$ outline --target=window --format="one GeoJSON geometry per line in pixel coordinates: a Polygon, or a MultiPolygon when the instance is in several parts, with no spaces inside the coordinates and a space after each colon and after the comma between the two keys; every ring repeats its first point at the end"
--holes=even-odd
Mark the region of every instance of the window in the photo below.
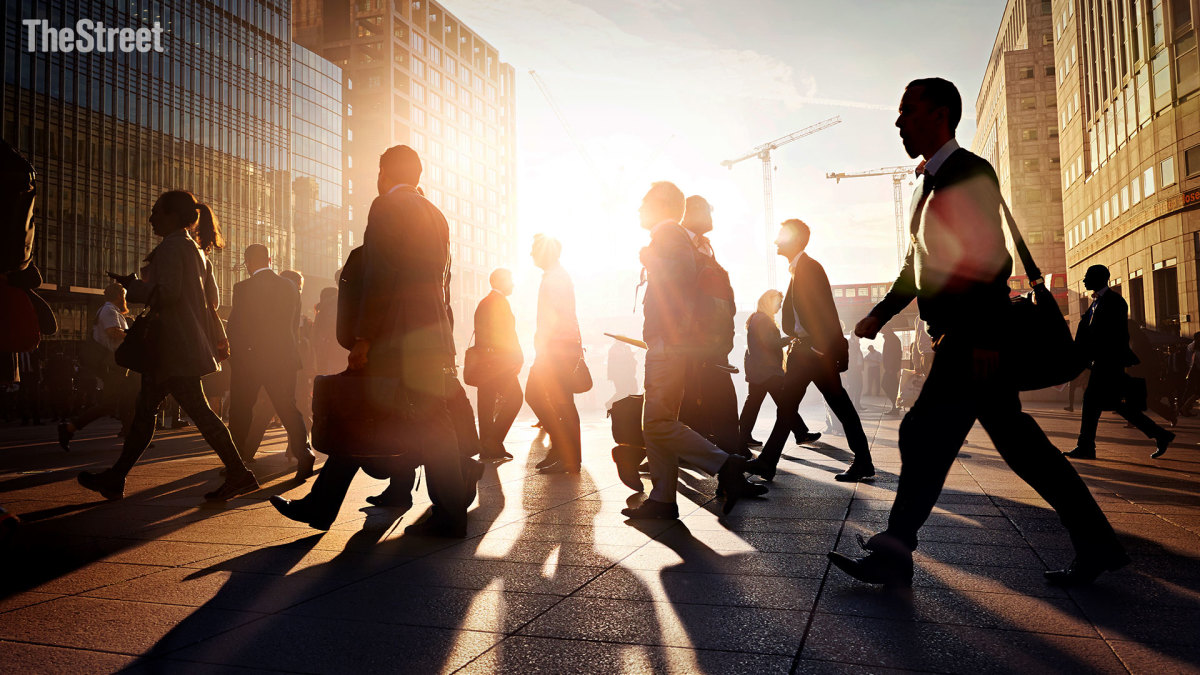
{"type": "Polygon", "coordinates": [[[1044,233],[1040,231],[1036,231],[1034,232],[1030,232],[1027,238],[1029,244],[1044,244],[1044,233]]]}
{"type": "Polygon", "coordinates": [[[1037,129],[1024,129],[1021,133],[1021,137],[1023,141],[1034,141],[1038,140],[1038,133],[1037,129]]]}
{"type": "Polygon", "coordinates": [[[1047,139],[1057,139],[1059,136],[1058,128],[1054,126],[1048,126],[1047,129],[1047,139]]]}
{"type": "Polygon", "coordinates": [[[1141,200],[1141,178],[1134,178],[1129,187],[1131,195],[1131,205],[1137,205],[1141,200]]]}
{"type": "Polygon", "coordinates": [[[1039,171],[1040,168],[1038,159],[1034,158],[1032,159],[1026,159],[1022,161],[1022,168],[1024,172],[1034,172],[1039,171]]]}
{"type": "Polygon", "coordinates": [[[1130,206],[1129,195],[1129,186],[1123,186],[1120,190],[1120,204],[1122,213],[1128,210],[1130,206]]]}
{"type": "Polygon", "coordinates": [[[1153,273],[1153,285],[1156,319],[1156,328],[1161,331],[1172,333],[1178,335],[1180,330],[1178,274],[1175,258],[1161,263],[1156,263],[1153,273]]]}
{"type": "Polygon", "coordinates": [[[1048,65],[1044,66],[1044,75],[1048,77],[1053,77],[1055,74],[1055,65],[1048,65]]]}
{"type": "Polygon", "coordinates": [[[839,288],[834,288],[833,291],[833,297],[837,298],[841,298],[844,294],[843,289],[839,288]]]}
{"type": "Polygon", "coordinates": [[[1185,152],[1185,171],[1187,177],[1192,177],[1200,174],[1200,145],[1189,147],[1185,152]]]}
{"type": "Polygon", "coordinates": [[[1147,198],[1154,194],[1156,189],[1154,172],[1154,168],[1150,167],[1143,173],[1143,194],[1147,198]]]}
{"type": "Polygon", "coordinates": [[[1047,33],[1042,35],[1042,45],[1053,45],[1053,34],[1047,33]]]}
{"type": "Polygon", "coordinates": [[[1031,66],[1023,66],[1018,69],[1018,79],[1034,79],[1034,68],[1031,66]]]}
{"type": "Polygon", "coordinates": [[[1043,193],[1042,189],[1032,188],[1025,191],[1024,201],[1029,204],[1040,203],[1043,201],[1043,193]]]}
{"type": "Polygon", "coordinates": [[[1101,209],[1103,218],[1103,224],[1106,225],[1111,222],[1110,203],[1106,200],[1103,204],[1101,209]]]}
{"type": "Polygon", "coordinates": [[[861,287],[857,289],[857,293],[858,297],[869,297],[870,293],[870,287],[861,287]]]}
{"type": "Polygon", "coordinates": [[[1174,156],[1167,158],[1160,163],[1160,169],[1161,187],[1166,187],[1175,184],[1176,180],[1174,166],[1174,156]]]}
{"type": "Polygon", "coordinates": [[[1037,105],[1037,101],[1036,97],[1024,97],[1019,100],[1020,109],[1025,110],[1031,110],[1036,109],[1037,105]]]}
{"type": "Polygon", "coordinates": [[[1129,306],[1129,318],[1142,325],[1145,321],[1145,312],[1144,279],[1142,275],[1142,270],[1138,269],[1130,275],[1129,284],[1129,296],[1127,299],[1129,306]]]}

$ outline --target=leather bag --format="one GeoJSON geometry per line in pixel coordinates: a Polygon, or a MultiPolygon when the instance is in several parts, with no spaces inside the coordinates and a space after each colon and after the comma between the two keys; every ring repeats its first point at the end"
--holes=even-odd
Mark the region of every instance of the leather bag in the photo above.
{"type": "Polygon", "coordinates": [[[114,359],[117,365],[132,371],[143,374],[153,373],[158,364],[159,338],[161,331],[161,318],[153,307],[153,293],[146,306],[127,328],[125,337],[114,353],[114,359]]]}
{"type": "Polygon", "coordinates": [[[422,413],[422,407],[399,378],[375,376],[347,371],[333,375],[314,377],[312,407],[313,411],[312,444],[316,450],[330,455],[363,458],[396,457],[421,449],[427,415],[422,413]]]}
{"type": "Polygon", "coordinates": [[[591,390],[593,386],[593,380],[589,369],[582,355],[578,359],[570,378],[571,389],[574,394],[580,394],[585,393],[591,390]]]}
{"type": "Polygon", "coordinates": [[[614,402],[607,412],[607,416],[611,419],[612,432],[615,443],[636,447],[645,447],[642,426],[642,420],[644,400],[644,395],[630,395],[614,402]]]}
{"type": "Polygon", "coordinates": [[[1010,332],[1007,342],[1001,353],[1002,370],[1013,379],[1020,391],[1031,391],[1064,384],[1075,379],[1083,370],[1084,364],[1077,352],[1068,323],[1051,292],[1046,288],[1040,271],[1033,259],[1017,227],[1007,204],[1002,199],[1001,204],[1009,232],[1032,287],[1030,293],[1012,298],[1008,321],[1010,332]]]}

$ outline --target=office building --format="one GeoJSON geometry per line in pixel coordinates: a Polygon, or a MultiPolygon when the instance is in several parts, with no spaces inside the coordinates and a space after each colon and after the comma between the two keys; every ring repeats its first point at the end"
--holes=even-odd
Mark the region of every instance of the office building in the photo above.
{"type": "Polygon", "coordinates": [[[308,309],[317,302],[322,288],[336,285],[336,278],[347,251],[346,215],[343,206],[343,75],[339,67],[300,45],[294,45],[291,75],[291,220],[294,233],[292,254],[294,267],[305,276],[304,309],[308,309]]]}
{"type": "Polygon", "coordinates": [[[1093,263],[1109,266],[1113,284],[1127,299],[1132,317],[1162,332],[1189,335],[1200,330],[1200,308],[1197,304],[1197,267],[1200,263],[1200,213],[1194,210],[1200,195],[1200,79],[1195,27],[1196,7],[1194,0],[1134,0],[1117,4],[1093,0],[1053,0],[1052,9],[1058,101],[1063,202],[1069,284],[1081,294],[1083,273],[1093,263]]]}
{"type": "Polygon", "coordinates": [[[346,205],[353,243],[360,242],[370,204],[376,194],[378,158],[389,145],[408,144],[420,153],[425,168],[421,183],[426,195],[444,212],[450,224],[453,262],[452,295],[459,341],[466,342],[475,305],[488,291],[488,273],[497,266],[511,266],[520,260],[516,246],[515,180],[514,69],[501,61],[497,49],[436,3],[425,0],[360,0],[340,2],[325,0],[298,0],[293,4],[295,40],[341,67],[346,75],[346,205]]]}
{"type": "Polygon", "coordinates": [[[263,242],[273,250],[280,266],[290,266],[294,239],[289,226],[289,70],[292,58],[289,2],[269,0],[241,0],[238,12],[229,12],[225,2],[171,0],[123,2],[84,0],[76,2],[5,3],[3,50],[4,87],[0,96],[0,130],[31,161],[38,173],[36,262],[45,277],[44,294],[56,310],[61,329],[56,339],[79,340],[87,334],[109,272],[136,272],[157,241],[147,220],[157,195],[172,189],[187,189],[212,207],[226,235],[228,248],[211,256],[225,301],[240,272],[241,252],[248,243],[263,242]],[[53,26],[69,26],[82,16],[116,27],[147,28],[160,22],[164,52],[28,52],[21,20],[46,19],[53,26]]]}
{"type": "MultiPolygon", "coordinates": [[[[1060,175],[1058,108],[1051,11],[1050,4],[1039,0],[1008,0],[975,105],[977,127],[972,150],[989,161],[996,169],[1003,197],[1008,203],[1023,237],[1048,284],[1066,310],[1067,280],[1060,175]]],[[[1013,290],[1028,290],[1025,271],[1015,256],[1013,290]]]]}

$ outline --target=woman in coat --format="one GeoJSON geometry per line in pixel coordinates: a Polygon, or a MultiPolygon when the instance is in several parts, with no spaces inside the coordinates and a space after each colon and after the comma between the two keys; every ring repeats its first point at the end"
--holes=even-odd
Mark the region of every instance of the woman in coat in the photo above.
{"type": "Polygon", "coordinates": [[[222,336],[212,322],[219,295],[211,265],[189,228],[204,232],[218,232],[216,220],[208,206],[197,202],[193,194],[183,191],[168,191],[156,201],[149,218],[154,233],[163,239],[147,258],[141,280],[135,275],[109,275],[127,288],[129,301],[148,305],[155,322],[148,346],[153,356],[143,375],[133,417],[120,457],[111,469],[99,473],[83,472],[78,475],[79,484],[112,500],[123,498],[125,478],[151,441],[158,407],[169,393],[175,398],[225,465],[226,480],[220,488],[205,495],[208,500],[223,501],[259,488],[254,475],[242,462],[227,428],[207,404],[200,378],[218,369],[222,336]]]}
{"type": "MultiPolygon", "coordinates": [[[[763,445],[751,436],[764,398],[769,394],[778,406],[783,392],[784,376],[783,349],[791,339],[783,335],[775,319],[783,304],[783,295],[780,291],[772,289],[760,295],[756,310],[747,321],[747,349],[744,362],[746,379],[750,387],[739,420],[740,434],[743,445],[763,445]]],[[[803,421],[797,416],[798,424],[793,433],[798,443],[812,442],[820,437],[820,433],[810,433],[803,421]]]]}

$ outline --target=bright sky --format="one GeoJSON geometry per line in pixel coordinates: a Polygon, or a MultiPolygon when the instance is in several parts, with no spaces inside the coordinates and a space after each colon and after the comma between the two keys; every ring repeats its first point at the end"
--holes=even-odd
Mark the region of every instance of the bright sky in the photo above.
{"type": "MultiPolygon", "coordinates": [[[[687,194],[702,194],[715,206],[713,245],[732,277],[740,308],[750,308],[766,285],[761,161],[753,158],[727,170],[719,162],[748,153],[753,147],[838,114],[843,123],[779,149],[774,154],[775,217],[804,219],[814,231],[809,253],[824,264],[833,284],[892,280],[897,270],[891,179],[882,176],[835,182],[824,177],[827,171],[859,171],[913,163],[904,153],[892,122],[905,83],[919,76],[941,76],[958,84],[965,108],[958,140],[968,146],[974,131],[974,103],[1004,7],[1004,0],[854,0],[846,3],[823,0],[504,0],[441,0],[448,9],[495,46],[517,72],[518,186],[518,298],[538,280],[526,254],[534,232],[548,232],[564,240],[564,262],[575,278],[581,315],[625,314],[631,311],[639,268],[637,253],[649,238],[638,226],[636,207],[652,180],[672,180],[687,194]],[[577,150],[529,74],[531,69],[540,74],[592,162],[577,150]]],[[[774,256],[782,280],[786,263],[774,256]]],[[[904,186],[906,204],[913,187],[904,186]]]]}

